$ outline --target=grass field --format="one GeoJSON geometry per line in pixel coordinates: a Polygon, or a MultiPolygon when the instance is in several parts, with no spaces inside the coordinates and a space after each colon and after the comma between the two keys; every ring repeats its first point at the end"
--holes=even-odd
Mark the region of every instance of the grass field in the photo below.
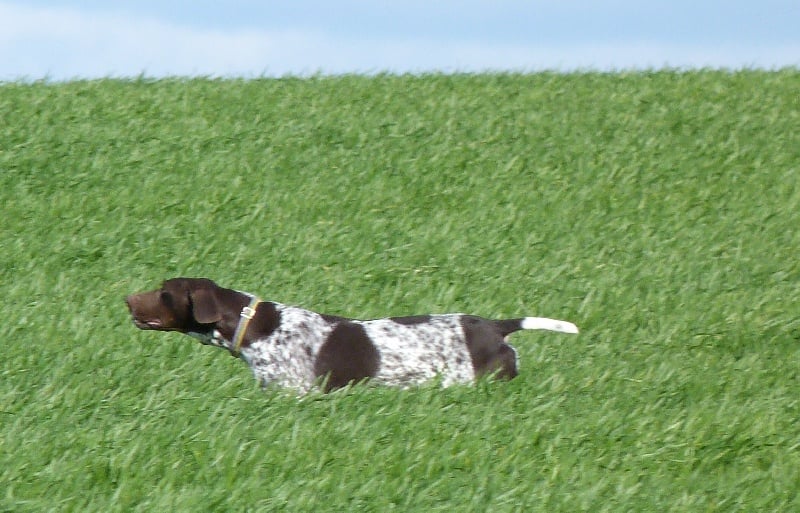
{"type": "Polygon", "coordinates": [[[775,71],[392,76],[249,80],[114,80],[0,85],[0,316],[4,341],[0,372],[0,511],[546,511],[799,511],[800,496],[800,70],[775,71]],[[433,385],[407,391],[364,386],[300,399],[282,390],[260,390],[244,363],[178,334],[145,333],[133,328],[122,296],[179,275],[212,277],[220,284],[323,312],[364,318],[431,312],[462,312],[501,317],[539,315],[572,320],[583,329],[578,337],[527,332],[514,335],[522,372],[514,381],[441,389],[433,385]]]}

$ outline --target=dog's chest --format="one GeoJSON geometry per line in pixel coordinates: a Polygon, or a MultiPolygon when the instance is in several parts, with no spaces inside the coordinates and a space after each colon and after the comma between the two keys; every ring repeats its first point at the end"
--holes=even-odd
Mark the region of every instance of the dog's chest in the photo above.
{"type": "Polygon", "coordinates": [[[332,326],[318,314],[307,310],[281,305],[276,305],[281,317],[280,323],[276,330],[267,337],[254,341],[247,349],[242,351],[242,356],[254,372],[255,377],[264,385],[271,383],[304,391],[308,390],[314,383],[314,362],[320,348],[332,330],[332,326]]]}

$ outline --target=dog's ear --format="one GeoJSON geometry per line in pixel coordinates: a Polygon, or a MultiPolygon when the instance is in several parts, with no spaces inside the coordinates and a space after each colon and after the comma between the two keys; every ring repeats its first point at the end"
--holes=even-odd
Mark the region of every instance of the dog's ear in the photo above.
{"type": "Polygon", "coordinates": [[[190,290],[189,294],[192,302],[192,312],[196,321],[201,324],[208,324],[218,322],[223,318],[219,308],[213,288],[209,287],[200,287],[190,290]]]}

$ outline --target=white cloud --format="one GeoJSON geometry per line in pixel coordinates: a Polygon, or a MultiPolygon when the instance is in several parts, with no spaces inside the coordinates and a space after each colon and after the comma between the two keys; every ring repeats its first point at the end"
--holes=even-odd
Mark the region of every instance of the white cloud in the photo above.
{"type": "Polygon", "coordinates": [[[572,69],[614,69],[674,67],[777,67],[800,64],[800,45],[795,42],[765,47],[743,44],[736,46],[693,46],[654,41],[608,42],[569,44],[501,43],[484,40],[449,40],[445,33],[435,39],[421,36],[406,38],[395,31],[390,38],[345,36],[316,29],[254,30],[215,30],[176,24],[148,17],[80,11],[76,9],[24,7],[16,4],[0,3],[0,80],[49,78],[59,80],[79,77],[197,75],[254,77],[264,75],[390,71],[413,72],[436,70],[450,71],[572,69]]]}

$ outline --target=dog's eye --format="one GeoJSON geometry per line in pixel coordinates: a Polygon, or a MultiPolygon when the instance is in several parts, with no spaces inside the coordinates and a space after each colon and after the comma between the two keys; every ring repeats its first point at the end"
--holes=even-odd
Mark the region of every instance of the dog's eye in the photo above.
{"type": "Polygon", "coordinates": [[[160,294],[160,301],[164,304],[168,306],[172,304],[172,296],[169,292],[165,291],[161,291],[160,294]]]}

